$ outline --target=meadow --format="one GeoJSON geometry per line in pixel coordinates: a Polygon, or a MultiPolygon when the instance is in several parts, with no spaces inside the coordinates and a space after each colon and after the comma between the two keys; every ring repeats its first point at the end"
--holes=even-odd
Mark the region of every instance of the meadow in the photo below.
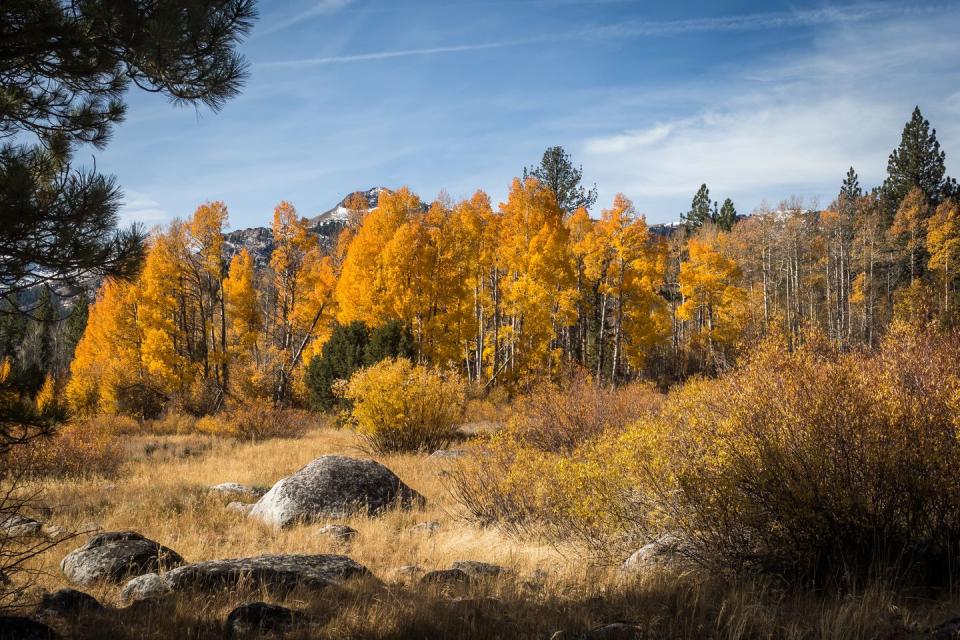
{"type": "MultiPolygon", "coordinates": [[[[209,596],[182,594],[157,602],[124,606],[118,586],[102,585],[86,591],[108,606],[106,611],[46,621],[70,638],[221,638],[224,616],[237,604],[258,599],[310,614],[311,623],[284,637],[301,638],[549,638],[561,630],[575,637],[607,622],[630,622],[642,638],[921,638],[960,607],[960,599],[949,591],[907,590],[878,579],[844,590],[795,589],[772,576],[720,576],[693,568],[665,564],[626,574],[613,560],[600,560],[589,547],[533,532],[508,534],[496,526],[480,526],[461,504],[452,481],[462,459],[411,452],[373,456],[428,499],[425,508],[406,511],[395,509],[373,518],[359,515],[335,521],[357,529],[357,538],[344,544],[318,532],[326,521],[278,530],[224,507],[233,498],[209,491],[210,486],[229,481],[265,488],[318,456],[333,453],[368,458],[368,443],[351,430],[333,427],[330,420],[295,411],[289,419],[303,422],[300,437],[245,442],[221,435],[140,433],[123,435],[120,466],[108,477],[92,472],[79,477],[37,479],[28,489],[42,489],[42,500],[32,512],[71,531],[133,529],[178,551],[188,561],[279,553],[344,553],[365,566],[381,581],[361,580],[318,592],[298,589],[280,598],[266,592],[235,590],[209,596]],[[510,574],[465,585],[423,585],[418,580],[428,570],[446,568],[458,560],[481,560],[506,567],[510,574]]],[[[32,562],[34,584],[20,603],[30,610],[42,593],[66,586],[58,562],[87,538],[80,534],[48,550],[32,562]]],[[[457,447],[470,451],[483,444],[496,425],[487,411],[479,429],[468,425],[457,447]]],[[[495,416],[509,421],[514,408],[504,406],[495,416]]],[[[178,425],[183,430],[191,421],[182,417],[178,425]]]]}

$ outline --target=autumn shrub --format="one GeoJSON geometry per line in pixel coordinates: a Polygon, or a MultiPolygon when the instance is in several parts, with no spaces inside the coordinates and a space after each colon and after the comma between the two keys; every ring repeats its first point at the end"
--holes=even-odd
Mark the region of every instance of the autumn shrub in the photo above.
{"type": "Polygon", "coordinates": [[[509,421],[509,430],[512,437],[535,449],[555,453],[571,453],[579,446],[594,439],[607,432],[621,430],[658,407],[664,397],[651,385],[637,382],[621,387],[598,386],[590,377],[579,375],[559,385],[551,383],[542,384],[515,402],[513,414],[509,421]]]}
{"type": "Polygon", "coordinates": [[[429,451],[445,445],[456,437],[456,428],[462,415],[464,400],[464,383],[455,373],[438,371],[414,364],[403,358],[385,360],[356,372],[342,390],[344,397],[352,403],[348,420],[364,438],[370,448],[378,452],[413,451],[429,451]]]}
{"type": "Polygon", "coordinates": [[[33,476],[60,477],[113,476],[118,473],[124,460],[124,451],[120,437],[122,428],[127,427],[126,420],[117,420],[111,417],[99,418],[69,422],[58,428],[51,436],[37,439],[13,450],[8,458],[0,461],[33,476]]]}
{"type": "Polygon", "coordinates": [[[196,423],[196,430],[202,433],[225,436],[245,441],[260,441],[273,438],[291,438],[301,436],[310,425],[310,421],[304,412],[276,408],[271,403],[249,403],[239,405],[221,413],[200,418],[196,423]]]}
{"type": "Polygon", "coordinates": [[[587,377],[577,377],[560,384],[544,384],[517,401],[504,429],[480,444],[451,471],[453,493],[474,520],[487,525],[494,524],[511,533],[546,535],[557,540],[575,538],[588,544],[599,556],[613,556],[634,544],[638,532],[632,521],[636,509],[631,476],[623,472],[634,462],[620,444],[630,425],[657,412],[665,397],[649,385],[637,383],[611,389],[599,387],[587,377]]]}
{"type": "Polygon", "coordinates": [[[768,340],[740,367],[716,380],[692,380],[669,394],[662,407],[620,432],[609,432],[560,454],[538,450],[506,431],[457,471],[457,492],[473,517],[514,529],[538,526],[555,536],[582,539],[600,553],[627,549],[666,531],[684,534],[690,559],[717,570],[770,572],[801,580],[855,580],[880,571],[932,581],[946,578],[955,565],[960,539],[960,433],[960,341],[956,336],[895,326],[877,353],[836,354],[812,345],[789,353],[783,345],[768,340]]]}
{"type": "Polygon", "coordinates": [[[960,541],[960,489],[955,480],[960,469],[957,410],[960,399],[960,344],[955,336],[900,326],[894,326],[876,355],[852,354],[829,360],[800,350],[788,355],[772,345],[764,345],[741,370],[713,383],[692,385],[675,396],[659,427],[644,434],[656,441],[655,450],[670,452],[671,466],[650,475],[671,525],[699,541],[705,561],[735,568],[756,568],[812,578],[863,577],[869,570],[885,567],[918,574],[928,579],[941,578],[954,561],[960,541]]]}

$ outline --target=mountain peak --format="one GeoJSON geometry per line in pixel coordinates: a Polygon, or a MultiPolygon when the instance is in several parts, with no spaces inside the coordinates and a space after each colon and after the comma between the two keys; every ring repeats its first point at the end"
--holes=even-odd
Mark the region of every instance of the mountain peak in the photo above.
{"type": "Polygon", "coordinates": [[[380,194],[393,192],[389,189],[378,185],[365,191],[356,191],[352,192],[342,199],[335,207],[308,220],[310,228],[322,228],[332,224],[342,225],[348,222],[352,209],[347,206],[352,200],[356,200],[358,195],[368,205],[362,210],[366,212],[377,208],[380,194]]]}

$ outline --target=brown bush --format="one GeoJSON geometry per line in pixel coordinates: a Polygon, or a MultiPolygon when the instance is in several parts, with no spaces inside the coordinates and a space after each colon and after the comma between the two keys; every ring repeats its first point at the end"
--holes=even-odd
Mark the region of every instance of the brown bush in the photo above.
{"type": "Polygon", "coordinates": [[[514,438],[528,446],[548,452],[569,454],[579,446],[613,430],[622,430],[643,416],[648,415],[660,406],[664,396],[651,385],[637,382],[625,386],[612,388],[599,387],[587,376],[578,376],[561,385],[543,384],[515,403],[513,416],[509,422],[509,430],[514,438]]]}
{"type": "Polygon", "coordinates": [[[579,538],[600,551],[628,547],[665,531],[680,532],[690,543],[686,550],[692,559],[719,570],[771,572],[803,581],[858,581],[877,571],[901,577],[916,576],[926,583],[947,579],[957,568],[960,518],[960,344],[958,336],[895,326],[877,353],[839,354],[814,342],[791,353],[780,343],[766,341],[741,367],[716,380],[692,380],[669,394],[662,407],[623,431],[608,430],[604,435],[571,448],[566,440],[543,439],[539,431],[508,430],[493,439],[473,460],[465,461],[455,477],[456,492],[473,517],[518,531],[538,527],[559,538],[579,538]]]}
{"type": "Polygon", "coordinates": [[[124,452],[119,436],[133,421],[108,417],[98,417],[90,420],[71,422],[59,427],[52,436],[40,438],[13,450],[6,460],[0,460],[1,464],[9,464],[11,468],[17,468],[27,475],[61,477],[114,476],[119,472],[124,460],[124,452]]]}
{"type": "Polygon", "coordinates": [[[268,403],[242,404],[216,415],[203,417],[196,421],[195,427],[198,432],[231,437],[245,441],[259,441],[272,438],[292,438],[301,436],[314,422],[306,412],[281,409],[275,407],[268,403]]]}

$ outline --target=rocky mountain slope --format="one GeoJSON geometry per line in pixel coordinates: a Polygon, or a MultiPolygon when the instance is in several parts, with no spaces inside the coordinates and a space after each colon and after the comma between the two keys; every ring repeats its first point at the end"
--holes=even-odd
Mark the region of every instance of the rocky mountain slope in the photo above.
{"type": "MultiPolygon", "coordinates": [[[[362,214],[377,208],[380,194],[389,190],[384,187],[376,187],[363,191],[358,191],[349,194],[334,207],[316,216],[308,218],[308,229],[318,235],[322,244],[331,247],[338,234],[348,223],[353,211],[347,207],[347,202],[356,202],[358,194],[366,204],[365,208],[358,211],[362,214]]],[[[227,260],[245,248],[253,256],[257,266],[263,266],[268,263],[274,247],[272,233],[270,227],[254,227],[225,233],[224,253],[227,260]]]]}

